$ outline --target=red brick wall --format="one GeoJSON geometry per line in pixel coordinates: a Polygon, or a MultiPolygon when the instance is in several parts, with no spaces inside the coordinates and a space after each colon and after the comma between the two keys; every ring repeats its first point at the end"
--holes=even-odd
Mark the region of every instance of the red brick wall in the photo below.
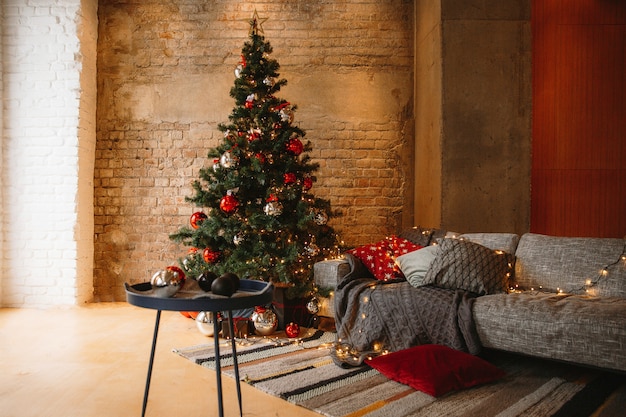
{"type": "Polygon", "coordinates": [[[200,168],[212,162],[205,158],[207,151],[221,140],[216,124],[226,121],[235,102],[228,95],[241,48],[247,39],[248,23],[255,9],[268,20],[262,26],[274,50],[272,55],[281,65],[281,76],[289,81],[279,95],[297,105],[296,120],[314,146],[311,155],[320,166],[313,192],[329,201],[342,214],[331,222],[347,245],[363,244],[406,227],[405,201],[410,202],[413,131],[412,108],[412,64],[413,2],[408,0],[288,1],[260,1],[150,0],[134,1],[102,0],[99,7],[97,144],[95,167],[95,260],[94,283],[97,301],[124,300],[123,282],[147,281],[153,272],[175,262],[186,250],[170,242],[167,236],[185,223],[195,208],[183,201],[191,192],[190,184],[197,176],[200,168]]]}

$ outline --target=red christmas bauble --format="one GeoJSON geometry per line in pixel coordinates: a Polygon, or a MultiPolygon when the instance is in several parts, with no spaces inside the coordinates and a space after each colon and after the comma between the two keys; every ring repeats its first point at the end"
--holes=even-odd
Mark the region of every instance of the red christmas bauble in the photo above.
{"type": "Polygon", "coordinates": [[[257,153],[253,156],[260,162],[258,163],[264,164],[266,161],[266,156],[261,153],[257,153]]]}
{"type": "Polygon", "coordinates": [[[261,135],[260,131],[256,129],[249,131],[247,138],[250,142],[260,139],[261,135]]]}
{"type": "Polygon", "coordinates": [[[223,197],[220,201],[220,209],[226,213],[229,214],[233,213],[237,208],[239,204],[238,200],[231,194],[227,194],[227,195],[223,197]]]}
{"type": "Polygon", "coordinates": [[[296,338],[298,337],[300,333],[300,329],[298,324],[296,323],[291,322],[290,324],[286,326],[285,332],[288,338],[296,338]]]}
{"type": "Polygon", "coordinates": [[[290,139],[287,144],[287,150],[291,153],[297,156],[301,154],[304,150],[304,146],[302,142],[301,142],[299,138],[295,137],[295,138],[290,139]]]}
{"type": "Polygon", "coordinates": [[[203,259],[208,263],[215,263],[219,258],[220,253],[218,251],[214,251],[210,248],[205,248],[203,252],[203,259]]]}
{"type": "Polygon", "coordinates": [[[177,266],[169,266],[165,269],[174,272],[179,275],[178,276],[178,277],[181,282],[181,287],[184,282],[185,278],[185,274],[182,269],[177,266]]]}
{"type": "Polygon", "coordinates": [[[309,190],[311,189],[313,185],[313,181],[311,177],[305,177],[303,181],[303,187],[305,190],[309,190]]]}
{"type": "Polygon", "coordinates": [[[285,173],[284,176],[284,183],[287,185],[295,183],[297,179],[295,174],[293,173],[285,173]]]}
{"type": "Polygon", "coordinates": [[[288,102],[284,102],[275,107],[276,112],[277,111],[279,111],[289,106],[291,104],[288,102]]]}
{"type": "Polygon", "coordinates": [[[195,212],[191,215],[190,219],[190,223],[193,229],[197,229],[199,228],[201,223],[209,217],[204,213],[202,212],[195,212]]]}

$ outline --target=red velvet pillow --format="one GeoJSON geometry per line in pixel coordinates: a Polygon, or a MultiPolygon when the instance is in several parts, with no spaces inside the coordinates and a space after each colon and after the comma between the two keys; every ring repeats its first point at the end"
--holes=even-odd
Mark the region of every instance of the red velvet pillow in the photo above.
{"type": "Polygon", "coordinates": [[[398,266],[395,262],[396,257],[423,248],[405,239],[395,236],[391,236],[373,244],[361,246],[351,250],[347,251],[360,259],[376,279],[385,281],[387,280],[404,277],[398,266]]]}
{"type": "Polygon", "coordinates": [[[504,376],[505,372],[481,358],[441,345],[430,345],[419,346],[369,359],[365,362],[389,378],[435,397],[443,395],[454,390],[459,390],[499,379],[504,376]]]}

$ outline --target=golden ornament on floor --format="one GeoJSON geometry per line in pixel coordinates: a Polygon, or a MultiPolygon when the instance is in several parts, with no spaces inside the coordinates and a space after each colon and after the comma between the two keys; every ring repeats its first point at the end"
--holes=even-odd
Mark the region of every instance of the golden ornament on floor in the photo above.
{"type": "Polygon", "coordinates": [[[278,326],[278,319],[275,313],[271,310],[264,307],[258,306],[255,310],[251,317],[255,330],[258,335],[264,336],[268,336],[274,333],[278,326]]]}

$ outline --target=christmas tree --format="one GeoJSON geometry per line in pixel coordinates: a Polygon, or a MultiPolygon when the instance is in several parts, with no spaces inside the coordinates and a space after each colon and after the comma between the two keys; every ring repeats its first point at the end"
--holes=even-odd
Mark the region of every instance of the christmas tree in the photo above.
{"type": "Polygon", "coordinates": [[[227,272],[235,273],[241,278],[268,281],[290,288],[288,294],[293,297],[304,296],[312,290],[312,276],[313,264],[338,250],[335,231],[327,224],[332,214],[329,201],[314,197],[311,191],[319,164],[310,161],[310,141],[303,141],[306,132],[293,124],[296,106],[275,95],[288,81],[278,78],[279,63],[269,57],[273,47],[264,39],[261,23],[256,10],[250,24],[249,40],[242,47],[241,60],[235,70],[235,82],[229,93],[236,102],[228,122],[217,126],[224,138],[217,147],[209,150],[208,155],[211,166],[200,169],[200,179],[193,182],[194,195],[186,200],[199,209],[192,214],[189,226],[184,226],[169,238],[191,247],[189,253],[181,262],[185,270],[194,278],[207,271],[220,275],[227,272]]]}

